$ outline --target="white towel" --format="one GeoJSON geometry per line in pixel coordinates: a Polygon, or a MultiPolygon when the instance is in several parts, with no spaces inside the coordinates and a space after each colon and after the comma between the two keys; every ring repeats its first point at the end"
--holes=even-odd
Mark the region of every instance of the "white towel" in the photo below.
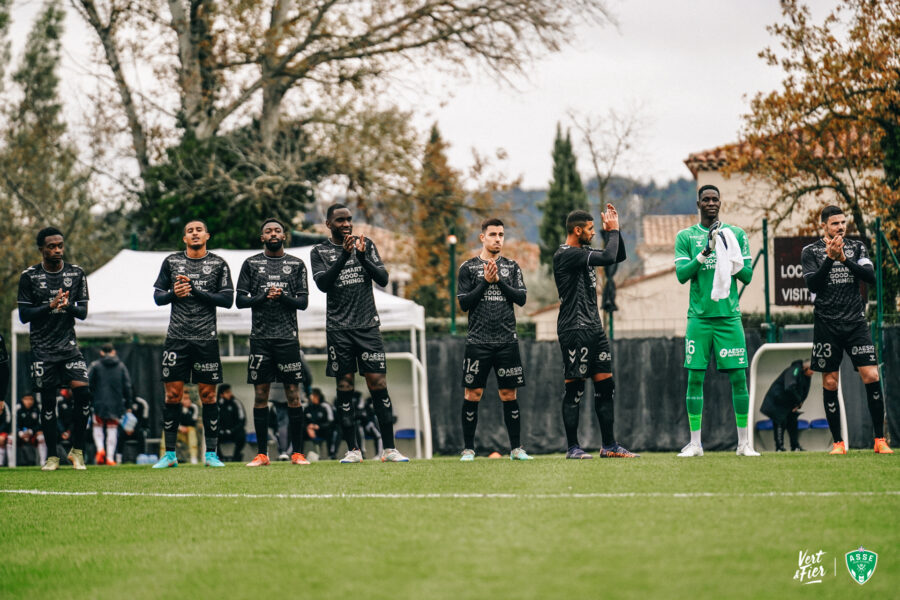
{"type": "Polygon", "coordinates": [[[730,228],[722,227],[718,233],[719,238],[716,245],[716,264],[711,294],[711,298],[716,301],[729,297],[733,275],[743,268],[744,262],[736,236],[730,228]]]}

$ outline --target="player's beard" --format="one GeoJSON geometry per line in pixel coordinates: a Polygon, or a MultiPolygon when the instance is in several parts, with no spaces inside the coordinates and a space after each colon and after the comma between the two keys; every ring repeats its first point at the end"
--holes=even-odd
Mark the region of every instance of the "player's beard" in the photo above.
{"type": "Polygon", "coordinates": [[[282,249],[283,245],[284,245],[284,241],[276,238],[277,239],[272,239],[266,240],[265,245],[268,250],[272,252],[276,252],[282,249]]]}

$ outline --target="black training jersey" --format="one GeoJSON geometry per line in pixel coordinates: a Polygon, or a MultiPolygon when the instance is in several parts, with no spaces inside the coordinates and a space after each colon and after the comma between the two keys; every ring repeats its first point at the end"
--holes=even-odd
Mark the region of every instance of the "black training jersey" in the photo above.
{"type": "MultiPolygon", "coordinates": [[[[37,307],[48,305],[60,290],[69,291],[69,304],[83,303],[89,300],[86,276],[83,270],[76,265],[64,262],[62,267],[58,272],[52,273],[45,271],[41,263],[32,266],[23,272],[20,278],[17,301],[19,305],[37,307]]],[[[56,361],[74,357],[79,354],[74,326],[74,317],[64,309],[57,309],[37,317],[30,321],[30,335],[33,358],[37,361],[56,361]]]]}
{"type": "MultiPolygon", "coordinates": [[[[812,295],[814,304],[814,316],[831,322],[864,321],[866,304],[861,294],[859,280],[843,263],[835,261],[830,270],[824,290],[812,295]]],[[[801,255],[802,270],[805,277],[817,272],[827,258],[826,243],[822,238],[803,248],[801,255]]],[[[852,260],[861,266],[872,265],[865,246],[861,241],[844,239],[844,253],[847,259],[852,260]]]]}
{"type": "MultiPolygon", "coordinates": [[[[274,287],[282,289],[284,294],[289,297],[307,296],[309,292],[307,282],[307,273],[305,264],[299,258],[286,254],[280,257],[269,257],[263,251],[244,260],[237,284],[237,290],[253,297],[266,293],[269,288],[274,287]]],[[[252,316],[251,339],[296,339],[298,335],[297,312],[294,308],[287,306],[276,300],[265,300],[260,304],[251,308],[252,316]]]]}
{"type": "MultiPolygon", "coordinates": [[[[356,250],[353,250],[340,272],[333,286],[327,293],[326,316],[326,329],[331,330],[358,329],[378,326],[380,322],[376,309],[371,276],[357,258],[356,250]]],[[[344,248],[327,240],[311,249],[311,267],[313,279],[316,280],[339,260],[344,248]]],[[[382,262],[373,241],[366,239],[366,259],[374,265],[381,266],[382,262]]]]}
{"type": "Polygon", "coordinates": [[[596,278],[595,267],[588,266],[589,253],[601,251],[588,246],[582,247],[565,245],[560,246],[553,256],[554,277],[560,299],[557,327],[558,332],[569,330],[590,328],[595,329],[603,327],[597,303],[596,278]]]}
{"type": "MultiPolygon", "coordinates": [[[[155,288],[164,292],[173,290],[177,275],[186,275],[194,288],[208,293],[233,292],[233,285],[229,267],[222,257],[209,252],[202,258],[196,259],[188,258],[184,252],[170,254],[163,262],[158,277],[154,284],[155,288]]],[[[216,307],[193,296],[183,298],[175,297],[171,304],[170,324],[167,333],[168,339],[197,340],[216,339],[217,334],[216,319],[216,307]]]]}
{"type": "MultiPolygon", "coordinates": [[[[516,323],[513,302],[505,296],[497,283],[489,283],[481,298],[469,312],[468,323],[467,343],[482,344],[507,344],[517,342],[516,323]]],[[[487,262],[476,256],[464,262],[460,267],[458,278],[458,294],[465,294],[475,288],[484,277],[484,269],[487,262]]],[[[519,265],[513,260],[501,256],[496,261],[499,279],[513,288],[525,291],[524,279],[519,265]]]]}

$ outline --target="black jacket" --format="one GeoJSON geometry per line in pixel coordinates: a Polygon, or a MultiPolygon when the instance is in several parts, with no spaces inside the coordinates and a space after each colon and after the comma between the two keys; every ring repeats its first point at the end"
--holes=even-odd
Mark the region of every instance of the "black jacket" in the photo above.
{"type": "Polygon", "coordinates": [[[93,396],[94,412],[97,417],[104,419],[121,419],[125,412],[126,406],[130,405],[132,400],[132,386],[130,376],[126,367],[116,356],[106,356],[91,363],[88,372],[89,384],[93,396]]]}
{"type": "Polygon", "coordinates": [[[803,360],[799,358],[779,375],[767,392],[760,410],[764,414],[768,416],[777,423],[782,424],[794,408],[799,408],[804,402],[809,392],[811,381],[811,377],[805,375],[803,368],[803,360]]]}
{"type": "Polygon", "coordinates": [[[246,422],[246,417],[245,412],[241,404],[233,397],[229,401],[221,396],[218,401],[219,411],[219,431],[220,435],[229,436],[233,433],[245,430],[246,422]]]}

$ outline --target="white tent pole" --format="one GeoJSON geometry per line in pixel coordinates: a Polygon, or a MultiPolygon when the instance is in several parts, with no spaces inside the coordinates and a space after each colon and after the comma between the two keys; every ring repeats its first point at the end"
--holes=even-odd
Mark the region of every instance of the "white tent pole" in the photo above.
{"type": "MultiPolygon", "coordinates": [[[[16,405],[17,391],[17,361],[18,363],[17,343],[18,335],[15,330],[14,316],[12,317],[11,330],[12,341],[11,346],[12,350],[11,365],[11,397],[6,409],[11,410],[11,431],[9,435],[12,440],[11,452],[7,453],[7,457],[9,467],[13,468],[17,466],[17,413],[16,405]]],[[[15,310],[12,314],[15,315],[15,310]]]]}
{"type": "Polygon", "coordinates": [[[422,458],[421,435],[421,425],[422,421],[420,395],[421,397],[421,391],[418,384],[419,380],[419,366],[415,350],[416,332],[415,328],[410,328],[411,352],[415,359],[411,361],[412,373],[413,406],[414,412],[414,440],[417,460],[422,458]]]}
{"type": "Polygon", "coordinates": [[[234,341],[234,337],[233,333],[229,333],[228,336],[228,340],[229,356],[234,356],[235,354],[234,341]]]}
{"type": "Polygon", "coordinates": [[[424,441],[424,449],[425,457],[429,459],[432,458],[432,438],[428,389],[427,366],[427,360],[425,331],[424,325],[420,331],[420,354],[419,361],[422,367],[422,378],[420,384],[422,387],[422,413],[424,426],[422,434],[424,441]]]}

